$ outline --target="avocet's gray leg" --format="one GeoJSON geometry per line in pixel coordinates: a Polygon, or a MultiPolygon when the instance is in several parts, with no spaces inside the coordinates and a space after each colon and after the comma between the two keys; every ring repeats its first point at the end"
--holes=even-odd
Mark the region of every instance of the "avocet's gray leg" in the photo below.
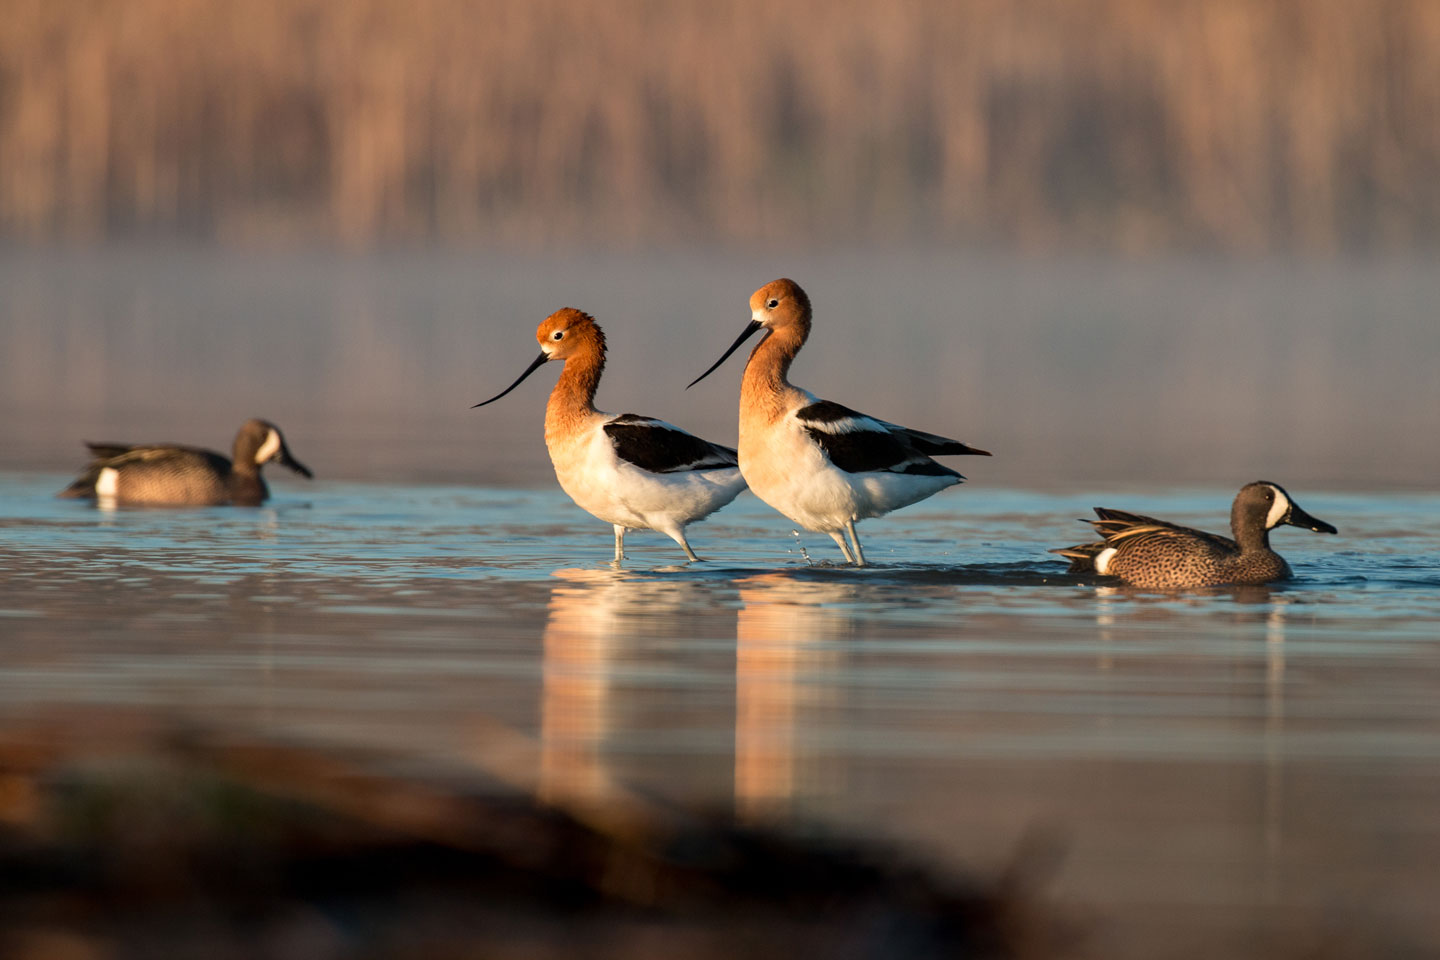
{"type": "Polygon", "coordinates": [[[857,566],[865,566],[866,562],[863,553],[858,537],[853,519],[846,522],[846,528],[854,548],[854,561],[857,566]]]}
{"type": "Polygon", "coordinates": [[[855,563],[855,559],[851,552],[849,545],[847,544],[843,535],[840,531],[828,531],[830,535],[842,552],[847,562],[851,563],[855,563]]]}
{"type": "Polygon", "coordinates": [[[683,534],[677,540],[684,551],[689,561],[696,562],[702,560],[694,552],[689,545],[683,534]]]}
{"type": "Polygon", "coordinates": [[[672,538],[682,549],[685,553],[689,561],[696,562],[702,560],[694,552],[691,548],[685,536],[683,527],[677,527],[673,529],[665,529],[661,531],[672,538]]]}

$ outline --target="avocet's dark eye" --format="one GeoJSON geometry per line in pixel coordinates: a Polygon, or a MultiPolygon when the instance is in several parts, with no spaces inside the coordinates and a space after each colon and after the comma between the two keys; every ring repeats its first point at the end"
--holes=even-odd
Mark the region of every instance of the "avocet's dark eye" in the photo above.
{"type": "Polygon", "coordinates": [[[564,331],[560,330],[557,330],[552,333],[552,340],[558,341],[563,339],[564,335],[564,331]]]}
{"type": "Polygon", "coordinates": [[[771,298],[767,304],[767,308],[773,309],[773,308],[777,307],[779,302],[778,299],[771,298]]]}

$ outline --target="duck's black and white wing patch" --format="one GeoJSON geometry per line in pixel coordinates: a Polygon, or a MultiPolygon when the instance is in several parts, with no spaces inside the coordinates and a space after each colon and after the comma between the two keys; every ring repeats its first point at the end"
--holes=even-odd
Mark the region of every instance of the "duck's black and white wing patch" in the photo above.
{"type": "Polygon", "coordinates": [[[737,452],[733,449],[709,442],[662,420],[633,414],[624,414],[604,424],[604,428],[619,458],[640,468],[655,473],[665,473],[736,468],[738,464],[737,452]]]}
{"type": "Polygon", "coordinates": [[[835,466],[849,473],[886,472],[963,478],[955,471],[933,460],[912,443],[904,430],[830,401],[816,401],[796,411],[794,415],[810,436],[824,451],[835,466]]]}

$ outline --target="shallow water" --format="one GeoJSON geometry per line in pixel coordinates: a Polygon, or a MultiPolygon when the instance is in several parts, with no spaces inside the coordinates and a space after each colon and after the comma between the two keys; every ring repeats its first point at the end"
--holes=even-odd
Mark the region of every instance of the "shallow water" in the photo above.
{"type": "Polygon", "coordinates": [[[1440,948],[1433,898],[1440,872],[1440,563],[1440,496],[1292,491],[1309,512],[1340,527],[1338,538],[1285,528],[1274,539],[1299,575],[1285,586],[1169,596],[1119,590],[1069,576],[1046,549],[1083,540],[1088,507],[1107,504],[1222,529],[1232,491],[1203,490],[1105,496],[962,488],[861,527],[872,569],[845,569],[827,537],[801,533],[750,495],[691,532],[704,565],[679,565],[680,551],[658,534],[631,533],[624,569],[610,567],[610,532],[554,490],[274,481],[277,497],[263,509],[105,510],[52,498],[65,475],[0,473],[0,716],[12,721],[77,706],[144,708],[231,729],[393,751],[421,763],[474,764],[495,722],[531,735],[538,749],[522,778],[555,801],[602,801],[614,789],[886,838],[959,869],[996,869],[1036,832],[1059,839],[1055,898],[1085,914],[1098,956],[1270,956],[1277,945],[1362,943],[1388,956],[1440,948]]]}

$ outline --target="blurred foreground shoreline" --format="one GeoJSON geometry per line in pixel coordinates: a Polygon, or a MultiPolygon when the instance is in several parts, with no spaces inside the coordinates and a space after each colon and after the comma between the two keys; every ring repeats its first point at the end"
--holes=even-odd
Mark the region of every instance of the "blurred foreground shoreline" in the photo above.
{"type": "Polygon", "coordinates": [[[1055,921],[1021,868],[983,883],[947,875],[893,851],[790,828],[747,826],[726,815],[686,811],[618,792],[604,806],[540,800],[526,783],[539,747],[517,730],[472,722],[473,750],[461,768],[204,726],[163,713],[56,708],[47,715],[0,724],[0,949],[12,960],[240,955],[267,960],[433,956],[460,957],[789,957],[798,949],[853,958],[1030,958],[1071,956],[1075,933],[1055,921]]]}

